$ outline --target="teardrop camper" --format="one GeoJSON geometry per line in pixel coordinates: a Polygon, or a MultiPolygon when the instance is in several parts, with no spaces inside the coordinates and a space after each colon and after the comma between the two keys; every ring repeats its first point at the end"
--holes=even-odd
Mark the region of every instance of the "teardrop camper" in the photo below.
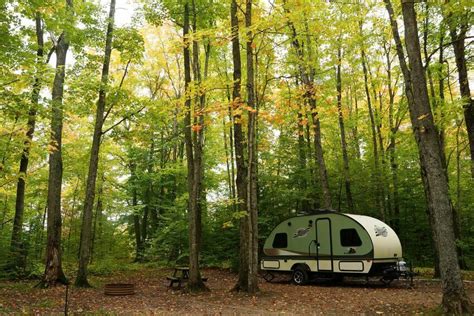
{"type": "Polygon", "coordinates": [[[283,272],[292,273],[293,282],[297,284],[304,284],[314,275],[338,278],[345,276],[380,276],[382,281],[388,283],[406,272],[405,264],[402,260],[402,250],[400,241],[395,231],[385,223],[375,218],[363,215],[347,214],[324,210],[311,212],[311,214],[294,217],[286,220],[277,225],[265,241],[261,263],[261,269],[267,271],[267,276],[272,276],[272,272],[283,272]]]}

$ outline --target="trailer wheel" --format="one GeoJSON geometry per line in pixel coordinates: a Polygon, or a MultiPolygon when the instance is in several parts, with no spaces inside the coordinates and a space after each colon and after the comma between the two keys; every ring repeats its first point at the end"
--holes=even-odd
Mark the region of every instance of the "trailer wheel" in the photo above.
{"type": "Polygon", "coordinates": [[[293,271],[292,280],[296,285],[303,285],[307,283],[308,281],[308,274],[306,270],[299,267],[293,271]]]}

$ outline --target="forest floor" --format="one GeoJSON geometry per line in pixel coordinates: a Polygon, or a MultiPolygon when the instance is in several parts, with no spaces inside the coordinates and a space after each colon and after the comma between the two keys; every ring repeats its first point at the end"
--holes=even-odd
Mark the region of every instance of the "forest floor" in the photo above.
{"type": "MultiPolygon", "coordinates": [[[[230,292],[236,281],[236,275],[224,269],[204,269],[202,275],[208,278],[207,285],[211,291],[198,294],[188,294],[178,290],[168,289],[169,282],[165,278],[173,273],[171,269],[159,269],[145,268],[137,271],[118,272],[108,276],[90,278],[95,288],[81,289],[70,287],[68,311],[72,314],[120,314],[124,315],[137,314],[141,315],[188,314],[219,314],[230,315],[241,314],[245,315],[252,314],[266,315],[277,314],[402,314],[426,313],[432,314],[441,300],[440,282],[416,279],[413,288],[408,288],[406,282],[396,281],[387,287],[374,280],[367,285],[361,280],[348,280],[338,284],[329,284],[325,282],[317,282],[304,286],[297,286],[290,283],[288,277],[281,277],[269,283],[260,278],[260,293],[254,296],[230,292]],[[135,283],[136,295],[117,297],[103,295],[103,287],[105,283],[135,283]]],[[[0,314],[62,314],[64,310],[65,286],[60,286],[50,289],[38,289],[33,287],[37,281],[11,282],[3,281],[0,284],[0,314]]],[[[465,284],[470,298],[474,302],[474,283],[470,281],[465,284]]]]}

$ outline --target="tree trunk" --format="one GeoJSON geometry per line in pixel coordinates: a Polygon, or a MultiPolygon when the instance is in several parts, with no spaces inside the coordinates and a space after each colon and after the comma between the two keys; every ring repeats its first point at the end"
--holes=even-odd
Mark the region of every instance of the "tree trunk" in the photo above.
{"type": "MultiPolygon", "coordinates": [[[[234,199],[233,190],[233,178],[231,174],[231,171],[230,162],[232,159],[229,154],[229,147],[227,137],[227,130],[225,116],[222,118],[223,128],[224,148],[226,159],[226,166],[227,182],[229,193],[229,199],[232,200],[234,199]]],[[[229,145],[232,146],[232,144],[229,145]]]]}
{"type": "MultiPolygon", "coordinates": [[[[314,133],[314,138],[315,156],[318,167],[319,175],[319,179],[321,183],[323,202],[323,208],[328,209],[332,209],[331,195],[328,176],[322,145],[320,121],[316,105],[316,99],[313,79],[314,69],[304,66],[303,62],[305,59],[303,48],[297,37],[297,31],[295,25],[290,20],[287,22],[292,34],[292,44],[299,59],[302,62],[298,65],[302,83],[304,84],[304,98],[310,106],[311,111],[311,115],[314,133]]],[[[285,7],[286,3],[284,1],[284,8],[285,12],[289,13],[288,9],[285,7]]]]}
{"type": "MultiPolygon", "coordinates": [[[[51,135],[50,145],[52,149],[49,156],[49,176],[48,180],[47,211],[47,237],[46,258],[45,271],[42,280],[38,285],[40,287],[51,287],[58,283],[66,284],[68,281],[62,269],[61,238],[62,221],[61,216],[61,197],[62,175],[63,170],[62,161],[62,140],[63,118],[63,98],[65,75],[65,67],[66,57],[69,45],[67,34],[63,31],[58,40],[56,46],[56,71],[53,83],[52,96],[51,135]]],[[[66,0],[67,4],[68,10],[72,10],[72,4],[71,0],[66,0]]]]}
{"type": "MultiPolygon", "coordinates": [[[[199,269],[199,254],[200,224],[200,192],[201,164],[201,152],[197,145],[197,141],[200,137],[199,132],[195,135],[193,140],[193,128],[197,125],[193,125],[191,121],[192,116],[191,97],[191,65],[189,29],[190,29],[189,14],[189,4],[187,1],[184,6],[184,24],[183,29],[184,51],[183,55],[184,59],[185,87],[185,109],[184,128],[187,162],[187,181],[189,197],[188,204],[189,228],[189,281],[187,287],[189,291],[199,291],[206,288],[202,281],[199,269]]],[[[193,11],[196,15],[194,1],[193,1],[193,11]]],[[[195,128],[201,129],[202,125],[195,128]]],[[[195,68],[195,76],[197,71],[195,68]]]]}
{"type": "MultiPolygon", "coordinates": [[[[40,69],[37,69],[37,72],[35,76],[31,98],[31,104],[28,115],[26,138],[22,154],[20,161],[19,176],[17,184],[15,210],[10,248],[12,255],[12,264],[18,268],[21,269],[25,268],[26,263],[23,259],[22,248],[22,232],[24,208],[26,180],[29,161],[29,157],[30,149],[35,129],[37,108],[38,109],[39,96],[41,88],[40,69]]],[[[37,58],[36,62],[38,68],[43,65],[44,47],[42,22],[40,13],[36,11],[35,18],[37,45],[37,58]]]]}
{"type": "Polygon", "coordinates": [[[352,129],[352,134],[354,142],[354,144],[356,152],[357,159],[360,160],[361,158],[361,151],[359,138],[358,125],[359,118],[358,109],[358,99],[357,92],[356,88],[350,87],[351,99],[351,103],[352,101],[352,95],[354,98],[354,108],[353,110],[351,106],[351,115],[354,115],[356,119],[356,123],[352,129]]]}
{"type": "Polygon", "coordinates": [[[400,207],[398,185],[398,165],[396,159],[396,134],[398,129],[394,120],[394,109],[395,93],[394,89],[392,85],[392,61],[390,55],[390,49],[384,45],[384,48],[386,60],[387,82],[389,98],[389,118],[390,142],[387,148],[390,164],[392,179],[392,186],[393,206],[392,221],[394,230],[398,233],[400,233],[400,207]]]}
{"type": "Polygon", "coordinates": [[[100,240],[100,230],[98,233],[97,227],[100,226],[103,209],[103,190],[104,176],[102,172],[101,182],[98,189],[98,194],[96,206],[96,210],[94,218],[92,233],[91,248],[91,254],[89,263],[92,264],[94,259],[94,255],[95,247],[96,244],[98,239],[100,240]]]}
{"type": "MultiPolygon", "coordinates": [[[[236,0],[231,0],[231,23],[232,45],[233,67],[232,113],[234,114],[234,141],[236,165],[236,183],[238,200],[236,204],[238,211],[247,213],[247,170],[244,150],[245,142],[242,127],[242,119],[241,110],[242,112],[241,87],[241,64],[238,17],[237,14],[238,6],[236,0]]],[[[248,277],[249,273],[248,266],[248,217],[243,215],[240,219],[240,231],[239,274],[237,283],[233,290],[248,290],[248,277]]]]}
{"type": "MultiPolygon", "coordinates": [[[[305,175],[307,170],[306,161],[306,145],[304,131],[304,121],[303,108],[300,104],[298,111],[298,158],[300,171],[298,176],[299,178],[299,183],[300,189],[302,193],[307,191],[307,179],[305,175]]],[[[306,211],[309,207],[308,202],[308,198],[306,194],[302,196],[302,200],[299,206],[300,211],[306,211]]]]}
{"type": "Polygon", "coordinates": [[[355,209],[351,191],[351,185],[349,163],[348,155],[347,150],[347,145],[345,131],[344,119],[342,109],[342,87],[341,70],[342,52],[342,48],[339,44],[338,51],[338,62],[336,68],[336,77],[337,99],[338,118],[341,137],[341,144],[343,160],[343,169],[345,185],[346,196],[348,208],[348,211],[352,213],[355,209]]]}
{"type": "MultiPolygon", "coordinates": [[[[380,167],[376,128],[371,96],[370,93],[368,83],[369,78],[368,77],[367,62],[366,57],[365,50],[363,46],[361,46],[361,59],[364,77],[364,85],[367,101],[371,129],[372,141],[374,160],[374,184],[376,204],[379,212],[383,221],[385,220],[385,215],[381,193],[381,188],[380,190],[381,182],[380,167]]],[[[359,22],[359,29],[362,36],[362,22],[359,22]]]]}
{"type": "Polygon", "coordinates": [[[96,114],[90,158],[88,175],[86,185],[86,193],[84,203],[83,220],[81,230],[81,241],[78,274],[74,285],[80,287],[89,287],[90,285],[87,279],[88,272],[87,269],[89,263],[91,252],[91,237],[93,213],[93,208],[95,197],[96,184],[100,147],[106,102],[106,95],[109,73],[110,59],[112,48],[112,41],[114,24],[115,4],[115,0],[111,0],[106,36],[105,51],[104,59],[101,78],[101,83],[99,91],[99,98],[97,104],[96,114]]]}
{"type": "MultiPolygon", "coordinates": [[[[146,206],[149,210],[150,222],[151,222],[149,235],[153,236],[156,234],[158,227],[158,221],[159,211],[155,203],[155,198],[156,194],[154,188],[153,182],[154,162],[155,144],[154,133],[152,136],[150,147],[147,164],[147,172],[149,177],[147,186],[146,195],[146,206]]],[[[167,154],[162,145],[161,156],[161,163],[160,168],[165,168],[166,163],[164,160],[167,154]]],[[[164,144],[165,143],[163,132],[161,135],[161,143],[164,144]]]]}
{"type": "MultiPolygon", "coordinates": [[[[459,34],[451,20],[452,16],[451,12],[448,16],[448,20],[449,30],[455,55],[455,59],[458,71],[458,78],[461,96],[464,102],[463,109],[464,107],[464,118],[466,125],[470,150],[471,164],[471,177],[474,178],[474,99],[471,95],[469,83],[467,64],[465,53],[465,41],[466,35],[469,29],[469,20],[466,18],[462,19],[459,34]]],[[[468,16],[467,12],[465,16],[468,16]]]]}
{"type": "MultiPolygon", "coordinates": [[[[440,67],[438,73],[439,95],[439,105],[441,113],[441,116],[443,116],[443,109],[445,105],[444,83],[444,79],[443,68],[442,66],[444,62],[444,38],[445,34],[444,25],[443,23],[440,30],[439,49],[439,60],[438,60],[440,67]]],[[[441,145],[444,151],[445,145],[445,135],[443,126],[441,123],[439,130],[439,134],[441,145]]]]}
{"type": "MultiPolygon", "coordinates": [[[[434,229],[436,233],[436,244],[440,258],[440,269],[442,281],[443,297],[442,302],[445,314],[469,314],[471,310],[469,300],[465,292],[457,259],[454,231],[453,209],[449,196],[448,179],[444,169],[440,143],[430,106],[424,70],[422,65],[416,15],[413,2],[402,1],[402,9],[405,31],[405,41],[410,69],[402,65],[403,72],[409,74],[405,79],[411,121],[419,151],[420,162],[423,183],[427,199],[428,207],[433,218],[434,229]]],[[[395,37],[399,40],[398,31],[394,26],[393,10],[388,10],[391,16],[392,28],[395,37]]],[[[406,63],[403,56],[399,54],[400,64],[406,63]]],[[[390,4],[390,0],[385,0],[388,9],[390,4]]],[[[397,42],[397,46],[402,45],[397,42]]]]}
{"type": "Polygon", "coordinates": [[[130,180],[132,188],[132,196],[133,220],[133,224],[136,246],[136,251],[135,262],[142,262],[144,255],[144,244],[141,237],[141,230],[140,217],[138,213],[136,208],[138,204],[138,200],[137,187],[138,186],[136,172],[136,166],[135,162],[131,161],[129,165],[130,171],[130,180]]]}
{"type": "Polygon", "coordinates": [[[247,190],[248,231],[248,287],[245,292],[254,293],[258,292],[258,220],[257,199],[258,195],[257,190],[257,161],[256,138],[256,127],[257,113],[255,101],[255,93],[253,53],[253,34],[251,30],[252,22],[252,0],[246,0],[245,23],[247,30],[246,52],[247,54],[246,62],[247,80],[247,104],[249,108],[248,115],[248,157],[247,190]]]}

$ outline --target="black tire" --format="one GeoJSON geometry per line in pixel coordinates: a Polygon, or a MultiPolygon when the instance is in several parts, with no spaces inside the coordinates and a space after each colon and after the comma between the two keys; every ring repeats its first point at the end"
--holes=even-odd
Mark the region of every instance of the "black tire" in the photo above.
{"type": "Polygon", "coordinates": [[[309,279],[308,274],[308,272],[304,269],[300,267],[298,267],[293,271],[292,280],[294,284],[299,285],[303,285],[307,283],[309,279]]]}

